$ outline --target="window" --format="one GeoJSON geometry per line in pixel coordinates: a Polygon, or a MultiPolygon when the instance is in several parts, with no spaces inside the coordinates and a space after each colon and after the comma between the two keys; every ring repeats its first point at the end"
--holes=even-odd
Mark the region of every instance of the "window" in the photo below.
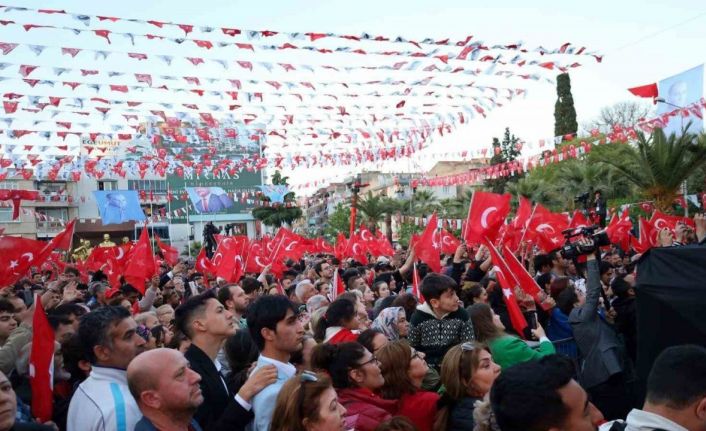
{"type": "Polygon", "coordinates": [[[117,188],[117,181],[98,181],[97,184],[97,189],[100,190],[116,190],[117,188]]]}
{"type": "Polygon", "coordinates": [[[12,208],[2,207],[0,207],[0,223],[20,222],[19,218],[16,220],[12,220],[12,216],[13,210],[12,208]]]}
{"type": "Polygon", "coordinates": [[[0,189],[14,190],[18,190],[19,188],[19,181],[3,181],[1,182],[0,183],[0,189]]]}
{"type": "Polygon", "coordinates": [[[68,200],[67,186],[65,182],[37,182],[37,188],[40,192],[40,196],[47,202],[54,201],[52,202],[64,201],[68,200]]]}
{"type": "Polygon", "coordinates": [[[140,190],[153,191],[156,193],[167,193],[167,181],[163,180],[128,180],[128,190],[140,190]]]}

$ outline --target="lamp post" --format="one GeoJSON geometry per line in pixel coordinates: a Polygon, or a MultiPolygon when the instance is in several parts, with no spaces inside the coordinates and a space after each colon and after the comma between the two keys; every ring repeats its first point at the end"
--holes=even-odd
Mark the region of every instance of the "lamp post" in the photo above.
{"type": "MultiPolygon", "coordinates": [[[[683,194],[685,217],[689,218],[689,213],[687,195],[687,181],[685,180],[682,184],[682,194],[683,194]]],[[[655,99],[655,103],[661,103],[670,106],[674,107],[681,110],[685,108],[669,102],[668,102],[663,98],[660,97],[655,99]]],[[[684,122],[683,124],[684,118],[680,111],[681,131],[683,135],[686,131],[684,129],[684,122]]]]}
{"type": "Polygon", "coordinates": [[[359,173],[355,179],[353,183],[349,183],[349,186],[351,189],[352,194],[351,199],[351,211],[349,233],[349,238],[352,237],[355,230],[356,223],[357,211],[358,195],[362,187],[369,185],[367,184],[361,184],[361,178],[359,173]]]}

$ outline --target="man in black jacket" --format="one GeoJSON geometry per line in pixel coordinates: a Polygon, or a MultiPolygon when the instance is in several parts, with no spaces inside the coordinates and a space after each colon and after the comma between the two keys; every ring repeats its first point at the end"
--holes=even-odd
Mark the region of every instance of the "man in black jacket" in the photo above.
{"type": "Polygon", "coordinates": [[[276,379],[276,370],[274,366],[264,367],[252,375],[237,394],[230,393],[220,372],[221,365],[216,360],[218,352],[226,338],[235,334],[236,328],[231,314],[215,297],[212,291],[193,296],[175,310],[176,327],[191,339],[191,345],[184,355],[191,365],[192,370],[196,371],[201,377],[200,387],[205,401],[198,408],[194,417],[204,430],[241,430],[253,419],[250,402],[252,397],[276,379]]]}

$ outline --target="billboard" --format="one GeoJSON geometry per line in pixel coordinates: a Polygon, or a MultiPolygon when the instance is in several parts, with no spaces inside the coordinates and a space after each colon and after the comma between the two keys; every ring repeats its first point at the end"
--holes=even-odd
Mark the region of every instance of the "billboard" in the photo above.
{"type": "MultiPolygon", "coordinates": [[[[254,195],[262,184],[262,176],[259,170],[220,169],[215,173],[210,169],[199,170],[185,167],[180,174],[173,173],[167,175],[168,190],[175,198],[169,204],[169,212],[184,208],[186,211],[179,211],[177,216],[172,218],[172,223],[185,223],[188,216],[204,221],[217,219],[211,216],[249,213],[254,206],[253,200],[245,201],[235,198],[244,194],[254,195]]],[[[225,158],[236,163],[245,158],[251,159],[260,155],[260,135],[254,130],[263,130],[263,126],[231,124],[205,128],[186,125],[188,127],[176,127],[166,124],[148,125],[147,135],[158,134],[166,138],[157,146],[170,155],[184,159],[210,157],[215,160],[225,158]],[[172,135],[179,135],[179,141],[168,139],[172,135]]]]}
{"type": "Polygon", "coordinates": [[[93,191],[94,196],[98,206],[103,225],[123,223],[129,221],[143,221],[146,217],[140,205],[137,191],[133,190],[111,190],[107,191],[93,191]]]}
{"type": "MultiPolygon", "coordinates": [[[[704,75],[703,65],[699,66],[662,80],[658,84],[658,93],[660,98],[664,99],[664,103],[658,103],[657,112],[659,115],[685,107],[700,100],[704,94],[703,85],[704,75]]],[[[704,128],[702,119],[695,116],[684,118],[681,114],[670,118],[664,130],[667,135],[674,133],[681,134],[682,129],[685,128],[691,121],[691,125],[688,131],[692,133],[700,133],[704,128]]]]}

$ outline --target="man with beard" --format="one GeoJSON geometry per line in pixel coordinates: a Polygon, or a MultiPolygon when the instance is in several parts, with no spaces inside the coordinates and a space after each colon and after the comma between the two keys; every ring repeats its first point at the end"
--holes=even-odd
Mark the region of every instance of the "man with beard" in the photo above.
{"type": "Polygon", "coordinates": [[[233,316],[233,320],[238,327],[238,328],[243,329],[247,327],[247,323],[244,315],[250,302],[250,298],[241,287],[236,284],[232,284],[219,288],[217,298],[233,316]]]}

